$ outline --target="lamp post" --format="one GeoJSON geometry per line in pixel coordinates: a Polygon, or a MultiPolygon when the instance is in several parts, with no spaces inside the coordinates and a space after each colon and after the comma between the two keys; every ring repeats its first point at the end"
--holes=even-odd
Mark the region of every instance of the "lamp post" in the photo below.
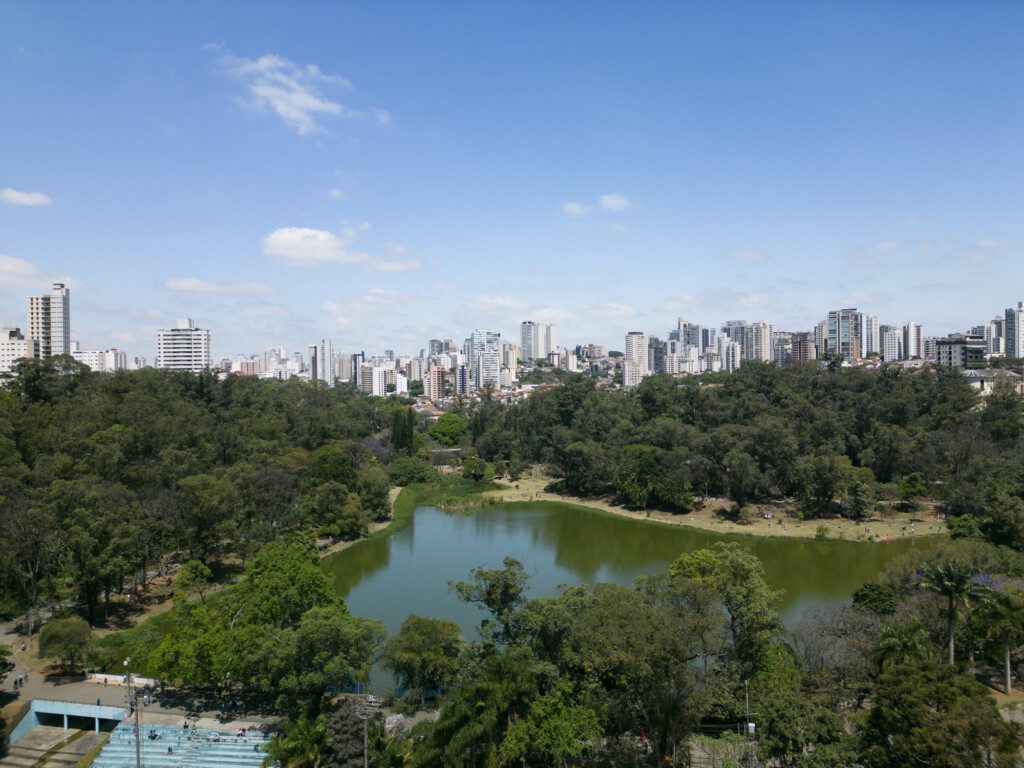
{"type": "Polygon", "coordinates": [[[360,718],[364,724],[364,768],[368,768],[368,722],[375,714],[378,703],[376,697],[371,694],[359,695],[359,700],[354,709],[356,716],[360,718]]]}
{"type": "Polygon", "coordinates": [[[133,683],[132,674],[129,669],[130,657],[126,657],[123,663],[126,672],[127,696],[129,708],[129,712],[134,712],[135,727],[134,728],[134,735],[136,759],[136,768],[142,768],[141,747],[141,732],[140,713],[138,703],[138,695],[133,683]]]}

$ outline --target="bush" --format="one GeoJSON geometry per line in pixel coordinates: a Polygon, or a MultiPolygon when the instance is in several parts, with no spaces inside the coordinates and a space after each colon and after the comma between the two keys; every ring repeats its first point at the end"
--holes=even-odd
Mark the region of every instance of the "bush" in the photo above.
{"type": "Polygon", "coordinates": [[[816,527],[815,538],[821,540],[829,538],[829,528],[824,525],[820,525],[816,527]]]}
{"type": "Polygon", "coordinates": [[[422,459],[410,457],[401,457],[388,465],[387,472],[392,484],[403,487],[415,483],[429,483],[437,481],[440,477],[440,473],[430,464],[422,459]]]}

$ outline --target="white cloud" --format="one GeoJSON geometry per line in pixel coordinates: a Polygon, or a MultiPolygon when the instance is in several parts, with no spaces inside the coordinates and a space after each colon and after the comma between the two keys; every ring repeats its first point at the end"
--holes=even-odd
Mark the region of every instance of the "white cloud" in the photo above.
{"type": "Polygon", "coordinates": [[[451,293],[456,291],[458,286],[454,282],[443,280],[433,282],[431,290],[436,293],[451,293]]]}
{"type": "Polygon", "coordinates": [[[597,317],[606,318],[626,318],[635,316],[637,312],[634,308],[626,304],[617,302],[606,302],[600,304],[583,307],[584,313],[597,317]]]}
{"type": "Polygon", "coordinates": [[[259,318],[288,316],[289,312],[288,308],[284,305],[269,303],[261,303],[254,306],[244,308],[239,311],[239,315],[246,317],[259,318]]]}
{"type": "Polygon", "coordinates": [[[608,193],[600,196],[598,201],[601,208],[608,211],[623,211],[631,205],[630,201],[626,196],[619,193],[608,193]]]}
{"type": "Polygon", "coordinates": [[[0,189],[0,203],[11,205],[29,206],[33,207],[38,206],[45,206],[49,205],[53,202],[51,197],[41,192],[29,192],[19,191],[8,187],[0,189]]]}
{"type": "Polygon", "coordinates": [[[45,277],[40,269],[32,263],[22,259],[0,254],[0,286],[15,288],[26,287],[42,283],[45,277]]]}
{"type": "Polygon", "coordinates": [[[332,187],[326,191],[327,196],[335,200],[344,200],[346,197],[346,193],[341,189],[336,187],[332,187]]]}
{"type": "Polygon", "coordinates": [[[164,283],[163,287],[169,290],[186,293],[207,294],[249,295],[268,292],[270,288],[262,283],[246,281],[240,282],[212,282],[193,277],[171,278],[164,283]]]}
{"type": "Polygon", "coordinates": [[[526,304],[512,296],[485,293],[476,296],[466,304],[467,309],[478,311],[519,310],[526,308],[526,304]]]}
{"type": "Polygon", "coordinates": [[[320,308],[333,318],[338,325],[343,328],[350,328],[357,325],[366,325],[376,317],[386,311],[391,311],[394,306],[408,299],[403,293],[378,288],[373,288],[366,292],[337,302],[323,302],[320,308]]]}
{"type": "Polygon", "coordinates": [[[244,85],[248,94],[246,103],[254,109],[272,111],[301,136],[325,130],[318,121],[323,116],[343,117],[372,120],[384,124],[390,122],[390,114],[380,109],[357,110],[348,108],[324,93],[325,89],[330,87],[351,90],[352,86],[345,78],[325,73],[315,64],[301,66],[286,58],[272,54],[267,54],[255,59],[250,59],[224,55],[217,60],[225,71],[244,85]]]}
{"type": "Polygon", "coordinates": [[[570,322],[577,319],[577,315],[573,312],[551,307],[545,307],[536,309],[530,312],[530,316],[534,319],[541,322],[555,323],[570,322]]]}
{"type": "Polygon", "coordinates": [[[370,269],[380,272],[393,273],[411,271],[421,269],[423,265],[417,260],[411,259],[396,261],[374,261],[370,263],[370,269]]]}
{"type": "Polygon", "coordinates": [[[759,262],[765,262],[769,260],[768,256],[762,252],[752,249],[735,249],[730,252],[730,257],[735,261],[756,263],[759,262]]]}
{"type": "Polygon", "coordinates": [[[310,266],[329,262],[354,263],[368,261],[367,254],[350,251],[355,239],[355,228],[347,227],[340,236],[328,231],[301,227],[278,228],[263,239],[261,248],[264,253],[289,266],[310,266]]]}
{"type": "Polygon", "coordinates": [[[583,204],[576,202],[570,202],[572,201],[563,203],[562,209],[565,214],[576,217],[583,216],[590,212],[590,208],[583,204]]]}

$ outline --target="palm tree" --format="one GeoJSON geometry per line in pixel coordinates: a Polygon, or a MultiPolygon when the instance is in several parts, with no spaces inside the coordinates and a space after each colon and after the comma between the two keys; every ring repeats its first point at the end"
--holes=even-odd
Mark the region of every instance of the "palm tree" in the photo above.
{"type": "Polygon", "coordinates": [[[1024,590],[1016,587],[1005,587],[1004,589],[994,592],[982,607],[980,618],[988,638],[1000,641],[1003,647],[1004,675],[1004,691],[1008,697],[1012,690],[1011,665],[1011,646],[1024,638],[1024,590]]]}
{"type": "Polygon", "coordinates": [[[267,746],[268,755],[263,762],[263,766],[280,766],[280,768],[318,768],[323,765],[327,744],[327,731],[323,716],[311,719],[304,715],[285,729],[285,733],[274,735],[267,746]]]}
{"type": "Polygon", "coordinates": [[[977,581],[978,570],[968,564],[951,558],[942,562],[930,564],[925,567],[919,577],[918,586],[946,597],[948,660],[951,665],[955,663],[955,629],[959,609],[969,607],[971,599],[985,594],[989,590],[977,581]]]}
{"type": "Polygon", "coordinates": [[[893,664],[898,664],[911,659],[920,660],[930,658],[933,654],[933,646],[929,640],[926,628],[918,620],[904,623],[890,622],[882,628],[874,654],[876,663],[883,668],[893,664]]]}

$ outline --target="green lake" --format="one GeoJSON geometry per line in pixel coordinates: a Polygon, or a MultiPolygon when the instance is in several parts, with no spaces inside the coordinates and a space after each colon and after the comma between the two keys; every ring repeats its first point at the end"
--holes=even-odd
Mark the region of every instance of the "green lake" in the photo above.
{"type": "Polygon", "coordinates": [[[771,585],[784,590],[783,613],[788,623],[798,618],[806,607],[827,600],[847,598],[855,588],[881,571],[887,561],[916,547],[933,548],[942,540],[936,537],[881,543],[866,543],[830,540],[729,536],[692,528],[632,520],[554,503],[533,502],[484,507],[470,512],[446,512],[434,507],[418,507],[407,524],[390,534],[364,541],[324,559],[324,567],[354,614],[382,619],[393,632],[410,613],[456,620],[470,639],[484,615],[478,608],[460,603],[448,588],[449,581],[466,579],[471,569],[479,565],[498,567],[506,555],[522,560],[530,577],[529,588],[531,595],[555,594],[560,585],[600,582],[631,584],[637,576],[665,572],[675,556],[721,541],[739,541],[763,561],[771,585]]]}

